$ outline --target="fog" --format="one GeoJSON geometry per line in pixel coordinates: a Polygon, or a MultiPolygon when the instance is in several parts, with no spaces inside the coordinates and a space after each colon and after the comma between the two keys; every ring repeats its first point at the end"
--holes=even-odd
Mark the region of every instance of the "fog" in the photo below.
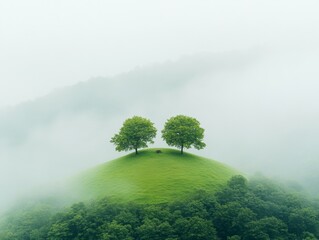
{"type": "Polygon", "coordinates": [[[203,52],[214,52],[247,49],[254,47],[265,46],[276,50],[289,47],[290,52],[301,49],[306,49],[311,52],[317,45],[319,35],[318,24],[319,18],[318,14],[319,3],[315,0],[298,1],[294,0],[267,1],[261,0],[227,0],[223,1],[211,0],[193,0],[155,1],[139,0],[135,1],[125,0],[93,0],[58,0],[54,1],[32,0],[0,1],[0,106],[11,105],[49,93],[52,89],[69,85],[98,76],[109,76],[152,63],[178,59],[182,55],[203,52]]]}
{"type": "Polygon", "coordinates": [[[159,131],[154,147],[166,147],[159,134],[167,118],[179,114],[196,117],[205,129],[206,149],[199,151],[190,151],[222,162],[249,174],[260,172],[269,177],[295,181],[314,192],[319,181],[318,172],[319,97],[317,93],[319,86],[319,55],[318,2],[314,1],[190,1],[151,2],[146,1],[40,1],[34,0],[26,2],[20,1],[0,2],[0,118],[0,210],[13,201],[88,168],[122,155],[115,151],[109,140],[118,130],[125,119],[134,115],[139,115],[152,119],[159,131]]]}

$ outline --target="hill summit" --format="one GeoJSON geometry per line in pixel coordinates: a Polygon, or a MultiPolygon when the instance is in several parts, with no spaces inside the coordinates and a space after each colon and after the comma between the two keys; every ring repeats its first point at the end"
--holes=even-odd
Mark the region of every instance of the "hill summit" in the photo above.
{"type": "Polygon", "coordinates": [[[84,172],[77,177],[75,182],[82,196],[88,199],[103,197],[107,197],[114,200],[122,202],[134,201],[142,203],[161,203],[183,198],[197,190],[204,190],[208,192],[215,192],[221,187],[234,175],[238,174],[237,171],[219,162],[187,153],[181,155],[178,150],[168,149],[148,149],[140,151],[137,155],[133,153],[117,159],[109,161],[94,168],[84,172]]]}

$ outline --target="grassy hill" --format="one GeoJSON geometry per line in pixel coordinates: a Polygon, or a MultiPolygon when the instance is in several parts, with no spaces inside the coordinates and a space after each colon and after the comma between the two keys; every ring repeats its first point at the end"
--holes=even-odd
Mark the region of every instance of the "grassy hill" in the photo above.
{"type": "Polygon", "coordinates": [[[238,172],[219,162],[187,153],[181,155],[179,151],[171,149],[150,149],[140,151],[138,155],[134,153],[125,156],[105,163],[83,173],[76,178],[76,183],[81,192],[86,199],[106,196],[114,200],[123,202],[134,201],[145,203],[155,203],[166,202],[184,197],[198,189],[203,189],[210,192],[214,192],[226,183],[231,176],[238,174],[238,172]],[[157,154],[157,150],[162,152],[157,154]]]}

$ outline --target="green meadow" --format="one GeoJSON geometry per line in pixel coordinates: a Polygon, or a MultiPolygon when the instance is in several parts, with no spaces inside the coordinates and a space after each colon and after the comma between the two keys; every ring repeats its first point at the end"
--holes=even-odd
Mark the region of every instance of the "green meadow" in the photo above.
{"type": "Polygon", "coordinates": [[[138,154],[132,153],[117,159],[109,161],[94,168],[84,172],[75,178],[73,182],[76,185],[84,199],[93,199],[99,197],[106,197],[121,202],[126,202],[133,201],[143,203],[162,203],[184,198],[195,191],[200,190],[204,190],[208,192],[215,192],[225,185],[230,178],[234,175],[239,174],[237,171],[217,161],[201,157],[188,153],[180,154],[180,151],[166,148],[156,149],[140,150],[138,154]]]}

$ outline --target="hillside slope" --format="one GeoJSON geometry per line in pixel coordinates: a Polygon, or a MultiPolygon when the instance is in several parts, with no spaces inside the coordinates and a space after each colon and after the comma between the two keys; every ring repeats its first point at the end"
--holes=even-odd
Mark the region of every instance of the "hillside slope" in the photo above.
{"type": "Polygon", "coordinates": [[[133,153],[106,163],[83,173],[77,177],[75,182],[85,199],[105,196],[118,201],[134,201],[146,203],[154,203],[167,202],[185,197],[196,190],[202,189],[210,192],[214,192],[227,182],[230,177],[239,173],[219,162],[187,153],[181,155],[179,151],[170,149],[150,149],[141,151],[136,155],[133,153]],[[157,154],[157,150],[162,152],[157,154]]]}

